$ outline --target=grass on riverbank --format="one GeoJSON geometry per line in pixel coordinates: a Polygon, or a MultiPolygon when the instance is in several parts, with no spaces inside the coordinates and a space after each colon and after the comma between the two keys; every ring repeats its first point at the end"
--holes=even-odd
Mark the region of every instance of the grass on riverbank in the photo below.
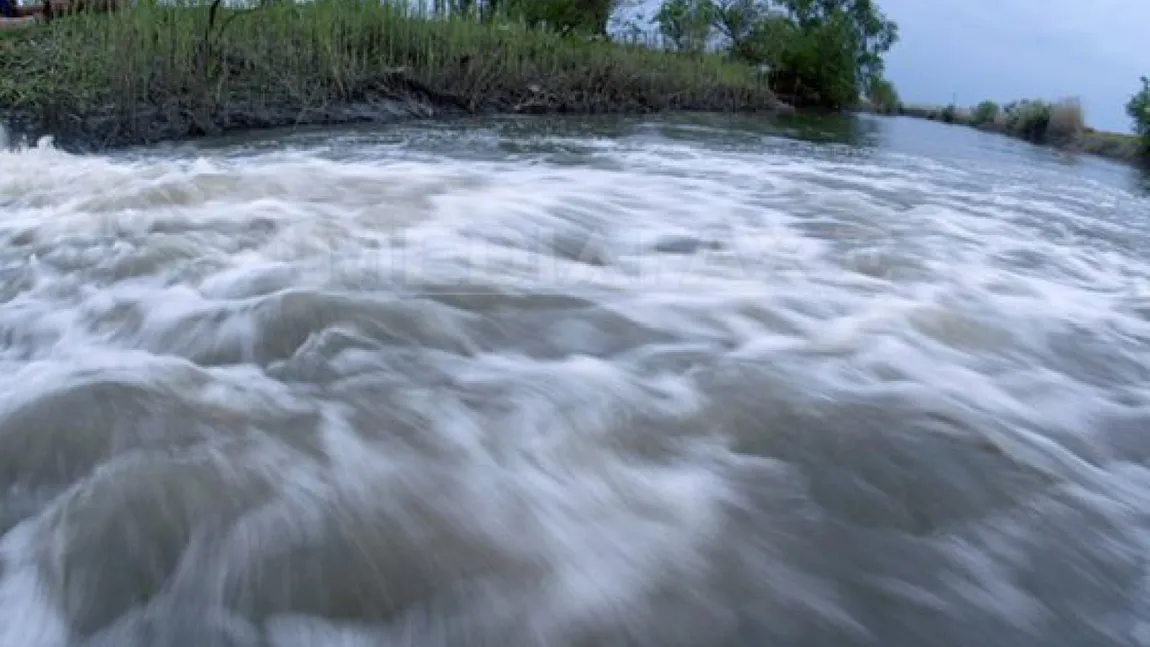
{"type": "Polygon", "coordinates": [[[1100,131],[1087,127],[1080,101],[1072,98],[1054,102],[1028,100],[1012,103],[1001,107],[991,102],[984,102],[970,109],[948,106],[902,105],[899,115],[970,126],[985,131],[1004,134],[1037,144],[1084,152],[1119,161],[1136,164],[1145,162],[1140,140],[1135,135],[1100,131]]]}
{"type": "Polygon", "coordinates": [[[402,4],[369,0],[320,0],[297,4],[280,0],[252,10],[220,10],[214,20],[207,4],[176,6],[141,2],[137,7],[112,15],[79,15],[6,35],[0,41],[0,68],[19,72],[0,76],[0,109],[33,117],[41,130],[93,140],[98,145],[118,145],[213,133],[235,128],[335,122],[371,117],[372,107],[390,98],[424,97],[427,104],[470,112],[647,112],[670,109],[729,111],[774,108],[775,98],[753,69],[712,56],[692,56],[553,33],[506,21],[484,22],[460,15],[427,17],[402,4]]]}

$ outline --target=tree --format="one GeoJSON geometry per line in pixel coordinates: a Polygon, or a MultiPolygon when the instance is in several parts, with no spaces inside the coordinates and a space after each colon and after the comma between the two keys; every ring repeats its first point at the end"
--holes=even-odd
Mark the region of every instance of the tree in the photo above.
{"type": "MultiPolygon", "coordinates": [[[[712,23],[716,31],[726,39],[730,56],[754,64],[767,66],[772,87],[789,101],[799,105],[811,105],[837,109],[856,104],[861,96],[870,94],[875,86],[881,90],[884,67],[883,56],[898,40],[898,26],[881,12],[873,0],[708,0],[714,3],[712,23]]],[[[667,3],[679,3],[685,0],[666,0],[667,3]]]]}
{"type": "Polygon", "coordinates": [[[757,28],[765,19],[769,11],[769,7],[764,0],[712,0],[712,20],[715,31],[726,40],[729,51],[737,58],[745,58],[752,53],[749,47],[757,28]]]}
{"type": "Polygon", "coordinates": [[[1141,90],[1132,96],[1126,105],[1126,112],[1133,121],[1134,130],[1141,140],[1141,150],[1143,157],[1150,161],[1150,77],[1144,76],[1141,79],[1142,86],[1141,90]]]}
{"type": "Polygon", "coordinates": [[[677,50],[681,52],[699,53],[704,50],[710,37],[716,13],[715,5],[709,0],[665,0],[653,20],[658,26],[660,34],[677,50]]]}
{"type": "Polygon", "coordinates": [[[852,31],[848,17],[842,14],[831,14],[822,23],[809,20],[789,21],[777,60],[768,62],[771,68],[770,77],[772,86],[794,104],[839,109],[856,104],[862,93],[856,54],[852,45],[852,31]]]}
{"type": "Polygon", "coordinates": [[[867,98],[873,110],[881,114],[898,114],[901,110],[901,103],[899,95],[893,84],[884,78],[872,79],[867,92],[867,98]]]}
{"type": "Polygon", "coordinates": [[[855,64],[856,84],[865,88],[872,79],[881,78],[884,71],[883,55],[897,42],[899,36],[897,24],[887,18],[873,0],[776,0],[783,12],[805,33],[825,32],[828,27],[833,30],[836,45],[848,51],[853,58],[855,64]]]}
{"type": "Polygon", "coordinates": [[[609,19],[616,5],[616,0],[504,0],[509,11],[531,26],[544,27],[563,34],[572,33],[606,36],[609,19]]]}

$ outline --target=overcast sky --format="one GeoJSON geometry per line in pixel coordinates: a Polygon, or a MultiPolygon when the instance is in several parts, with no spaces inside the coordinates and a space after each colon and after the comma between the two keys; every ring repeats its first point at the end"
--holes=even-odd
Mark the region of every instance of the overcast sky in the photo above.
{"type": "Polygon", "coordinates": [[[905,103],[949,103],[955,96],[959,105],[972,105],[986,99],[1003,102],[1023,98],[1057,98],[1076,95],[1083,100],[1088,124],[1101,129],[1129,131],[1130,127],[1123,105],[1139,86],[1139,76],[1150,75],[1150,0],[879,0],[880,7],[900,25],[900,41],[887,56],[887,76],[896,84],[905,103]]]}

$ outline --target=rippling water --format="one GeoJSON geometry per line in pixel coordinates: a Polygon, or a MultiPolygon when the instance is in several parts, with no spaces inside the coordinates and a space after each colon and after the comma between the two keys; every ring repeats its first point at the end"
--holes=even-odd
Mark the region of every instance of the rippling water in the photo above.
{"type": "Polygon", "coordinates": [[[1150,204],[1133,172],[968,130],[901,120],[796,121],[774,126],[713,116],[657,120],[504,120],[422,124],[376,131],[314,131],[80,158],[42,147],[0,156],[0,647],[489,645],[1087,646],[1150,645],[1150,204]]]}

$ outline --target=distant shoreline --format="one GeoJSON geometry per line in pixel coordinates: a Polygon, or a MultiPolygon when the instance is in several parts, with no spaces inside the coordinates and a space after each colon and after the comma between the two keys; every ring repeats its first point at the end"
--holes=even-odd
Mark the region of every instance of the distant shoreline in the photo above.
{"type": "Polygon", "coordinates": [[[145,5],[114,15],[81,15],[0,35],[0,68],[22,72],[0,80],[0,120],[14,136],[28,141],[50,134],[62,148],[89,151],[183,140],[238,131],[296,126],[391,122],[414,118],[476,114],[640,114],[666,111],[777,112],[785,110],[755,68],[714,55],[689,55],[548,32],[491,20],[417,15],[396,3],[366,3],[355,0],[329,0],[308,4],[278,3],[243,11],[220,9],[214,18],[207,7],[183,8],[145,5]]]}
{"type": "Polygon", "coordinates": [[[908,117],[965,126],[985,132],[999,134],[1035,144],[1069,152],[1083,153],[1143,169],[1150,168],[1150,161],[1143,156],[1137,135],[1102,131],[1086,127],[1082,121],[1081,108],[1072,100],[1054,103],[1036,102],[1019,102],[1013,119],[1005,118],[1000,111],[994,115],[980,115],[978,108],[970,109],[931,105],[900,105],[896,111],[880,112],[865,104],[856,109],[860,112],[908,117]]]}

